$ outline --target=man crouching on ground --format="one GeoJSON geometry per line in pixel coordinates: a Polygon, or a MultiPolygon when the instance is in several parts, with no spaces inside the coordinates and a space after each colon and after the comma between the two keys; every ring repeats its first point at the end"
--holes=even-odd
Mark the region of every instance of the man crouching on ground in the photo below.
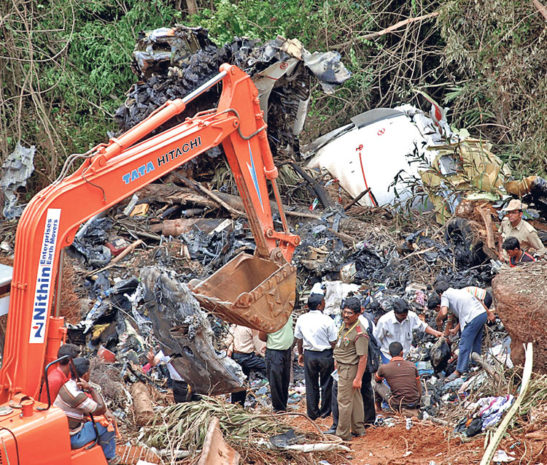
{"type": "Polygon", "coordinates": [[[363,401],[361,393],[362,378],[366,368],[368,351],[368,337],[365,329],[358,320],[361,310],[358,299],[347,299],[348,301],[342,310],[342,318],[344,323],[340,329],[334,351],[334,357],[339,376],[338,385],[338,396],[339,420],[336,435],[347,441],[352,440],[352,435],[357,437],[365,434],[363,401]]]}

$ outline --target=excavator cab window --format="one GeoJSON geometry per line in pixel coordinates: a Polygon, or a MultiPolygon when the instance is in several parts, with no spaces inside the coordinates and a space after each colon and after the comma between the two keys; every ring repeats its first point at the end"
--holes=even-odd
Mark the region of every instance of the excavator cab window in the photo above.
{"type": "MultiPolygon", "coordinates": [[[[7,317],[9,305],[9,300],[13,270],[13,268],[6,265],[0,264],[0,353],[3,354],[4,341],[7,322],[7,317]]],[[[2,357],[0,356],[0,367],[2,364],[2,357]]]]}

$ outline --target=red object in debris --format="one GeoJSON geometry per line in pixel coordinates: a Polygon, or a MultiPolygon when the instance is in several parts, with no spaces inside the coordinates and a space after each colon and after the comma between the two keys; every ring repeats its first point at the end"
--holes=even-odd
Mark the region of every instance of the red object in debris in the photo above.
{"type": "Polygon", "coordinates": [[[117,256],[127,248],[129,244],[125,240],[121,239],[115,239],[111,242],[107,242],[105,245],[111,252],[114,257],[117,256]]]}
{"type": "Polygon", "coordinates": [[[113,363],[116,359],[116,355],[111,351],[102,346],[98,349],[97,356],[101,358],[106,362],[111,363],[113,363]]]}

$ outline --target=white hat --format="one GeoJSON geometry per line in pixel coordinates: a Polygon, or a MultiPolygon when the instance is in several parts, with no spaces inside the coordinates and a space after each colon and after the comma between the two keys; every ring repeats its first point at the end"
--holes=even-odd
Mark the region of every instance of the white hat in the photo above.
{"type": "Polygon", "coordinates": [[[518,210],[522,210],[524,209],[528,206],[524,204],[519,200],[517,199],[512,199],[509,203],[503,210],[504,212],[508,212],[518,210]]]}
{"type": "Polygon", "coordinates": [[[320,282],[318,282],[314,284],[310,292],[310,296],[312,294],[319,294],[324,296],[325,294],[325,290],[324,292],[323,284],[320,282]]]}

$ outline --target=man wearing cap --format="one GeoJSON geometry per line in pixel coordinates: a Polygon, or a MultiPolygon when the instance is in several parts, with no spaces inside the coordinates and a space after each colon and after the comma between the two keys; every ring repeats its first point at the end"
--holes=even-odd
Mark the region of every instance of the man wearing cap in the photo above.
{"type": "Polygon", "coordinates": [[[421,320],[415,312],[409,310],[407,302],[399,298],[395,298],[392,304],[393,310],[380,317],[374,331],[374,335],[381,347],[382,359],[382,363],[388,363],[391,358],[389,347],[392,342],[400,342],[403,347],[404,355],[408,354],[412,341],[414,329],[420,329],[436,337],[441,337],[442,333],[432,328],[425,322],[421,320]]]}
{"type": "Polygon", "coordinates": [[[331,414],[331,400],[333,379],[331,375],[334,370],[333,347],[337,338],[336,328],[333,319],[323,313],[325,303],[323,294],[313,293],[308,297],[308,312],[300,316],[297,320],[294,332],[298,350],[298,364],[304,367],[306,394],[307,414],[313,420],[320,416],[324,418],[331,414]],[[319,408],[320,397],[322,406],[319,408]]]}
{"type": "MultiPolygon", "coordinates": [[[[519,240],[520,245],[525,249],[539,255],[543,255],[547,252],[534,227],[522,219],[524,206],[519,199],[513,199],[503,211],[507,214],[503,220],[500,227],[500,231],[503,241],[509,237],[514,237],[519,240]]],[[[507,252],[503,251],[500,243],[499,251],[500,257],[506,261],[510,261],[507,252]]]]}
{"type": "MultiPolygon", "coordinates": [[[[376,414],[374,396],[374,391],[371,383],[372,377],[372,373],[365,369],[362,379],[361,392],[364,409],[364,424],[365,428],[374,425],[376,418],[376,414]]],[[[375,326],[373,322],[366,317],[363,313],[363,308],[359,298],[352,295],[342,300],[341,308],[359,309],[360,313],[358,319],[362,327],[368,334],[369,329],[373,335],[375,326]]],[[[329,434],[336,434],[339,418],[338,399],[338,384],[336,379],[333,384],[332,395],[332,411],[333,425],[324,433],[329,434]]]]}

